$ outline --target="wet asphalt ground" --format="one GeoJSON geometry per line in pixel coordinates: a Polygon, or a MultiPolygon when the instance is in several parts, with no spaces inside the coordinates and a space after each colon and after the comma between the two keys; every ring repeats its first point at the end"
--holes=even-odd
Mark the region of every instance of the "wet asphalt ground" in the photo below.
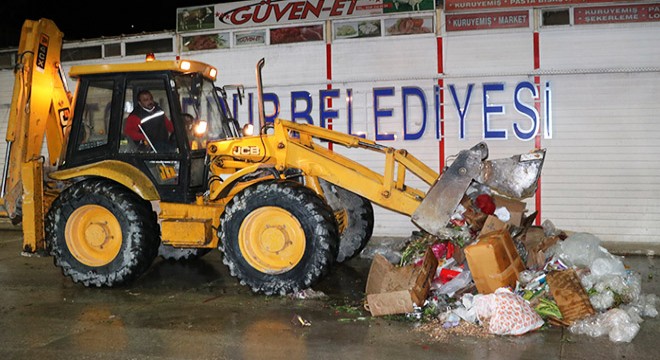
{"type": "MultiPolygon", "coordinates": [[[[372,317],[363,309],[364,291],[371,259],[359,257],[334,267],[330,274],[315,286],[311,295],[326,295],[322,298],[267,297],[253,294],[229,275],[217,250],[194,262],[178,263],[157,259],[148,272],[129,287],[105,289],[84,287],[63,276],[50,257],[26,256],[21,254],[22,234],[18,231],[0,230],[0,359],[333,359],[490,359],[505,360],[530,359],[660,359],[660,318],[645,318],[638,335],[629,343],[611,342],[607,336],[597,338],[571,334],[567,329],[556,327],[545,328],[519,336],[451,336],[439,339],[417,330],[418,323],[401,317],[372,317]]],[[[642,293],[660,294],[658,259],[652,256],[632,255],[625,257],[625,265],[642,273],[642,293]]]]}

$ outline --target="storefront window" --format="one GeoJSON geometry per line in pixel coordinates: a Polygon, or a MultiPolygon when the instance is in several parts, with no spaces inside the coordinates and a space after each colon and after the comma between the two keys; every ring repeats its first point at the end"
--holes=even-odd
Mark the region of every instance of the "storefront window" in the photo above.
{"type": "Polygon", "coordinates": [[[542,10],[542,26],[566,25],[570,25],[570,15],[568,9],[563,9],[559,10],[542,10]]]}

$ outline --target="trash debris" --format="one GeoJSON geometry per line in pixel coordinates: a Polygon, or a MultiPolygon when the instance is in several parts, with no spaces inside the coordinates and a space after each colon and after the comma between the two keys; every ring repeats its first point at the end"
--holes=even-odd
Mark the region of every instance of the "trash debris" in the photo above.
{"type": "Polygon", "coordinates": [[[485,327],[468,322],[463,321],[458,323],[458,325],[451,327],[444,327],[442,322],[439,320],[435,320],[435,321],[424,324],[416,328],[416,331],[427,334],[433,339],[437,341],[444,341],[456,336],[482,338],[487,338],[495,336],[487,331],[485,327]]]}
{"type": "Polygon", "coordinates": [[[570,266],[583,267],[589,268],[592,274],[597,277],[612,274],[622,275],[626,272],[621,259],[611,254],[604,248],[600,246],[601,241],[595,235],[581,232],[573,234],[557,245],[558,257],[570,266]]]}
{"type": "Polygon", "coordinates": [[[565,324],[562,313],[556,303],[546,298],[540,298],[538,304],[534,309],[541,317],[546,319],[550,318],[556,322],[561,322],[561,324],[565,324]]]}
{"type": "Polygon", "coordinates": [[[307,320],[306,320],[299,315],[295,314],[291,320],[292,324],[303,327],[307,327],[311,326],[311,322],[310,322],[307,320]]]}
{"type": "Polygon", "coordinates": [[[570,324],[577,320],[594,314],[595,312],[588,296],[581,284],[576,271],[573,269],[569,269],[562,271],[552,271],[547,274],[547,279],[553,299],[554,298],[562,316],[561,319],[570,324]]]}
{"type": "Polygon", "coordinates": [[[586,319],[578,321],[569,327],[569,332],[577,334],[585,334],[594,337],[599,337],[604,335],[608,335],[610,340],[616,342],[631,342],[638,332],[640,328],[639,324],[631,319],[630,315],[624,310],[615,308],[603,313],[594,315],[586,319]]]}
{"type": "Polygon", "coordinates": [[[413,311],[413,304],[421,306],[428,296],[432,279],[435,277],[438,261],[429,247],[420,266],[410,265],[402,267],[397,267],[390,263],[382,256],[376,255],[372,263],[367,280],[366,289],[367,301],[365,308],[374,316],[404,313],[409,313],[413,311]]]}
{"type": "Polygon", "coordinates": [[[492,198],[489,194],[485,193],[478,195],[475,199],[475,206],[478,207],[481,212],[485,214],[492,215],[496,212],[496,206],[492,198]]]}
{"type": "Polygon", "coordinates": [[[302,290],[301,290],[295,293],[289,294],[288,296],[293,299],[297,299],[301,300],[308,299],[322,299],[327,297],[327,295],[321,291],[316,291],[310,288],[302,290]]]}
{"type": "Polygon", "coordinates": [[[373,259],[376,254],[379,254],[386,258],[390,263],[396,264],[401,262],[402,257],[401,250],[406,246],[405,242],[398,238],[390,238],[380,243],[380,246],[367,246],[359,253],[360,258],[373,259]]]}
{"type": "Polygon", "coordinates": [[[493,293],[496,289],[507,286],[514,286],[518,278],[518,274],[526,269],[513,243],[508,230],[502,229],[497,231],[488,233],[483,235],[478,238],[476,243],[470,245],[465,248],[465,253],[468,264],[478,291],[483,294],[493,293]]]}
{"type": "Polygon", "coordinates": [[[608,276],[595,276],[591,273],[584,275],[581,282],[583,287],[591,293],[590,300],[596,309],[602,311],[618,306],[624,303],[633,303],[641,294],[641,279],[638,273],[627,271],[624,275],[612,274],[608,276]]]}
{"type": "Polygon", "coordinates": [[[572,333],[596,337],[607,335],[612,342],[630,342],[638,333],[644,318],[657,317],[660,300],[655,294],[642,294],[641,275],[625,266],[623,257],[610,254],[596,235],[582,232],[570,232],[559,229],[549,220],[535,226],[536,212],[527,216],[524,202],[491,192],[490,188],[474,181],[469,187],[447,224],[448,231],[438,231],[436,235],[417,231],[398,249],[399,261],[375,255],[367,283],[367,308],[373,316],[392,314],[405,314],[407,319],[424,322],[417,330],[426,332],[433,338],[442,340],[451,335],[479,336],[520,335],[539,329],[544,324],[566,328],[572,333]],[[437,266],[429,266],[429,259],[437,260],[437,266]]]}
{"type": "Polygon", "coordinates": [[[543,319],[536,313],[525,299],[506,288],[499,288],[494,293],[485,295],[481,294],[474,296],[473,303],[474,308],[480,321],[487,320],[489,333],[499,335],[521,335],[539,328],[544,324],[543,319]]]}
{"type": "Polygon", "coordinates": [[[450,281],[437,288],[436,293],[442,295],[447,295],[451,297],[458,291],[462,289],[467,287],[472,282],[472,278],[471,274],[469,270],[465,270],[450,281]]]}

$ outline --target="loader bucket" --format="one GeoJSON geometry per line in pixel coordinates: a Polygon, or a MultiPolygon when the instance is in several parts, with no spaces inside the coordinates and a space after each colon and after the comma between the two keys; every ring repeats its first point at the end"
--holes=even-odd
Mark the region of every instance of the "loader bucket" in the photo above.
{"type": "Polygon", "coordinates": [[[480,174],[475,180],[491,188],[501,194],[512,198],[521,199],[531,197],[536,190],[545,156],[545,149],[538,149],[530,153],[517,155],[508,158],[492,160],[483,162],[480,174]]]}
{"type": "Polygon", "coordinates": [[[411,217],[412,221],[424,231],[439,236],[451,235],[447,226],[451,217],[471,184],[475,181],[487,186],[499,193],[513,198],[520,199],[532,196],[536,190],[545,154],[545,149],[538,149],[527,154],[516,155],[506,159],[486,160],[488,156],[488,149],[486,143],[482,142],[467,150],[460,151],[451,165],[447,167],[427,193],[424,199],[411,217]]]}

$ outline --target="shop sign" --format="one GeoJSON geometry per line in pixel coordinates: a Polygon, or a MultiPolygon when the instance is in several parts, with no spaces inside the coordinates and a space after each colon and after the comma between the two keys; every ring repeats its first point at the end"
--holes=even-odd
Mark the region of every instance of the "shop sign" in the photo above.
{"type": "Polygon", "coordinates": [[[655,4],[612,6],[606,6],[578,8],[574,9],[574,24],[578,25],[597,24],[623,23],[660,21],[660,4],[655,4]]]}
{"type": "Polygon", "coordinates": [[[257,45],[261,45],[265,44],[265,31],[261,30],[254,30],[256,31],[234,33],[234,38],[236,46],[257,45]]]}
{"type": "Polygon", "coordinates": [[[489,9],[498,9],[518,7],[542,7],[555,6],[578,5],[584,5],[609,2],[613,2],[613,0],[445,0],[445,12],[467,11],[489,9]]]}
{"type": "Polygon", "coordinates": [[[522,11],[494,12],[487,13],[465,14],[448,14],[446,17],[446,31],[452,31],[480,30],[489,29],[516,28],[524,28],[529,27],[530,23],[529,18],[529,11],[526,10],[522,11]]]}

